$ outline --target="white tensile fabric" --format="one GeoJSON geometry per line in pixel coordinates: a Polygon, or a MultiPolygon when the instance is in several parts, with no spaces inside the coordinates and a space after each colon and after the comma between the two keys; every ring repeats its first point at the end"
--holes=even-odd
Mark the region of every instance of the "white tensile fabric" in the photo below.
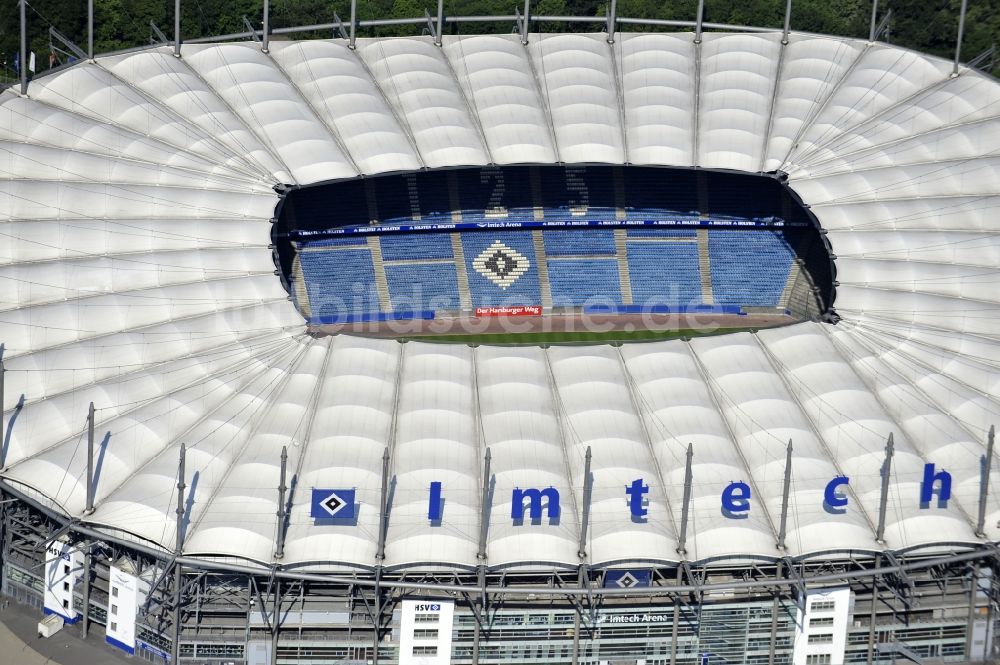
{"type": "MultiPolygon", "coordinates": [[[[175,548],[176,467],[180,444],[188,446],[184,553],[270,566],[275,560],[280,452],[287,448],[290,504],[283,564],[318,570],[487,566],[536,568],[843,555],[974,543],[985,433],[1000,417],[1000,84],[987,75],[892,46],[815,35],[741,34],[624,34],[609,44],[604,35],[459,36],[359,40],[355,51],[342,41],[274,42],[266,55],[253,43],[183,46],[180,59],[162,47],[80,63],[32,82],[26,98],[9,89],[0,94],[0,336],[6,372],[3,480],[43,504],[112,534],[169,551],[175,548]],[[584,162],[782,172],[827,233],[838,263],[837,325],[819,323],[684,341],[568,348],[476,347],[309,335],[272,270],[269,232],[279,184],[305,184],[401,170],[492,164],[584,162]],[[511,518],[512,492],[525,488],[560,490],[560,518],[516,525],[511,518]],[[354,488],[357,515],[347,523],[316,524],[310,516],[311,488],[354,488]],[[947,507],[918,508],[917,497],[927,462],[952,474],[953,496],[947,507]],[[97,407],[96,511],[85,514],[85,417],[90,401],[97,407]],[[730,482],[745,482],[752,493],[750,515],[736,520],[720,511],[720,493],[730,482]],[[876,540],[884,446],[891,432],[895,446],[883,541],[876,540]],[[787,441],[792,440],[793,468],[784,549],[777,548],[787,441]],[[847,512],[824,509],[824,486],[835,476],[849,476],[847,512]],[[387,447],[391,486],[383,558],[378,553],[383,455],[387,447]],[[630,519],[625,488],[638,478],[648,485],[645,519],[630,519]],[[686,541],[681,545],[684,468],[690,444],[693,480],[686,541]],[[586,542],[581,543],[587,450],[593,486],[586,542]],[[430,484],[441,483],[445,504],[439,523],[427,515],[430,484]]],[[[1000,492],[987,501],[985,538],[1000,539],[1000,492]]],[[[993,463],[992,488],[1000,488],[1000,469],[993,463]]]]}

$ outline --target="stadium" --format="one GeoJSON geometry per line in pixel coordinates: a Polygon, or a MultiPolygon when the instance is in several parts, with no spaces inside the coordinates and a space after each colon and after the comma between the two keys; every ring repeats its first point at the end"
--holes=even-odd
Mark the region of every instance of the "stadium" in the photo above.
{"type": "Polygon", "coordinates": [[[163,44],[85,59],[0,93],[0,278],[0,341],[2,592],[37,608],[45,626],[102,635],[111,647],[153,663],[275,665],[296,663],[795,664],[988,661],[994,657],[1000,505],[992,426],[1000,419],[1000,224],[1000,83],[973,67],[879,42],[848,38],[773,29],[642,19],[534,16],[529,4],[506,20],[512,33],[446,35],[443,11],[406,22],[428,26],[423,37],[359,37],[357,19],[297,31],[334,30],[334,39],[278,40],[279,30],[261,32],[163,44]],[[598,32],[535,32],[547,20],[598,32]]]}

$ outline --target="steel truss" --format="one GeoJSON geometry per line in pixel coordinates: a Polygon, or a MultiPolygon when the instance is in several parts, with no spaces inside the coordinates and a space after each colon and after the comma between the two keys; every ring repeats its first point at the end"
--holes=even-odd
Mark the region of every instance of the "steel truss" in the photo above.
{"type": "Polygon", "coordinates": [[[886,623],[905,626],[944,604],[951,608],[967,608],[969,650],[975,613],[987,613],[991,624],[1000,598],[997,575],[990,575],[987,587],[980,587],[983,569],[1000,570],[1000,549],[994,544],[956,546],[945,551],[882,552],[872,556],[831,559],[691,563],[654,567],[649,587],[625,589],[602,587],[604,571],[590,568],[531,573],[514,570],[374,572],[328,573],[301,571],[277,566],[266,568],[178,556],[89,528],[45,508],[7,486],[0,486],[0,529],[3,593],[40,607],[46,545],[59,536],[87,554],[82,588],[78,592],[89,609],[80,631],[85,636],[90,622],[106,623],[109,567],[126,561],[151,587],[139,610],[137,633],[176,660],[212,653],[235,654],[251,643],[267,644],[274,664],[321,633],[296,619],[298,612],[338,610],[348,617],[343,639],[355,645],[356,657],[384,663],[393,656],[386,643],[392,629],[394,612],[405,597],[449,600],[474,617],[472,663],[478,663],[480,646],[490,641],[498,615],[512,609],[559,609],[573,613],[573,654],[579,656],[581,642],[595,637],[600,613],[641,605],[673,608],[673,646],[686,621],[701,622],[702,613],[717,603],[773,602],[771,631],[772,647],[778,643],[777,627],[780,616],[791,615],[808,589],[850,586],[858,599],[854,617],[869,613],[868,663],[880,658],[876,628],[886,623]]]}

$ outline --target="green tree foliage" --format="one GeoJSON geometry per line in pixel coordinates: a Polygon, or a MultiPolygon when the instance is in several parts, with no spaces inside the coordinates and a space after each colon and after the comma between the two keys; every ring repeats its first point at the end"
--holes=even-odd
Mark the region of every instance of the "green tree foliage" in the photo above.
{"type": "MultiPolygon", "coordinates": [[[[957,18],[961,0],[880,0],[880,16],[891,8],[892,18],[887,38],[890,42],[946,57],[953,55],[957,29],[957,18]]],[[[174,0],[95,0],[95,51],[102,53],[149,44],[153,36],[151,22],[172,38],[174,0]]],[[[68,56],[51,49],[48,28],[53,26],[86,50],[86,0],[29,0],[28,15],[30,49],[36,53],[38,71],[48,68],[52,52],[64,64],[68,56]]],[[[259,30],[262,25],[262,0],[182,0],[182,33],[186,39],[247,31],[245,20],[259,30]]],[[[858,37],[867,37],[871,7],[870,0],[793,0],[792,29],[801,31],[858,37]]],[[[785,0],[705,0],[705,22],[781,28],[784,18],[785,0]]],[[[337,15],[345,23],[349,17],[349,0],[271,0],[271,27],[276,28],[332,23],[337,15]]],[[[1000,0],[969,0],[963,59],[969,59],[1000,41],[1000,0]]],[[[618,16],[685,21],[694,21],[698,0],[617,0],[618,16]]],[[[358,19],[424,17],[425,9],[435,16],[436,0],[358,0],[358,19]]],[[[8,80],[13,77],[13,57],[19,46],[19,0],[0,0],[0,63],[8,80]]],[[[611,0],[530,0],[533,15],[563,16],[567,15],[603,17],[611,0]]],[[[445,0],[445,16],[510,15],[523,8],[524,0],[445,0]]],[[[428,33],[425,21],[414,25],[386,26],[359,30],[359,36],[419,35],[428,33]]],[[[453,22],[447,26],[449,33],[506,32],[515,29],[513,21],[474,24],[453,22]]],[[[601,23],[586,24],[534,23],[533,30],[600,30],[601,23]]],[[[310,38],[331,38],[335,31],[326,30],[298,35],[310,38]]],[[[683,30],[674,26],[643,27],[621,26],[630,30],[683,30]]]]}

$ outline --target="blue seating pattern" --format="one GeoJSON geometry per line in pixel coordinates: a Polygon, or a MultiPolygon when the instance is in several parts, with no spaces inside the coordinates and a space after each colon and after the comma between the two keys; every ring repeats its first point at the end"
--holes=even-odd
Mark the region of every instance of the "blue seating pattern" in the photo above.
{"type": "MultiPolygon", "coordinates": [[[[542,231],[549,289],[554,307],[668,306],[682,310],[703,304],[697,237],[695,229],[628,228],[625,235],[632,303],[624,303],[613,229],[563,229],[542,231]]],[[[463,306],[450,232],[418,232],[379,237],[389,298],[389,308],[381,308],[375,285],[375,271],[372,254],[364,237],[339,237],[300,242],[300,261],[314,318],[381,312],[456,311],[463,306]]],[[[757,228],[709,228],[708,243],[714,304],[718,306],[777,306],[795,255],[781,231],[757,228]]],[[[532,231],[486,229],[460,234],[472,307],[542,304],[542,288],[532,231]],[[493,258],[493,268],[486,267],[489,258],[493,258]]],[[[495,220],[480,213],[479,219],[495,220]]],[[[468,212],[466,220],[478,219],[468,212]]]]}
{"type": "MultiPolygon", "coordinates": [[[[576,256],[597,255],[608,255],[613,256],[615,252],[614,234],[613,230],[589,229],[579,229],[568,233],[564,230],[558,231],[547,231],[543,233],[546,256],[572,255],[576,256]]],[[[588,219],[592,218],[588,214],[588,219]]]]}
{"type": "Polygon", "coordinates": [[[709,251],[714,297],[718,304],[736,304],[746,306],[773,306],[777,304],[789,275],[794,252],[782,238],[773,231],[761,230],[750,232],[739,230],[713,229],[709,234],[709,251]]]}
{"type": "Polygon", "coordinates": [[[693,243],[630,243],[628,247],[628,262],[633,303],[642,305],[673,304],[692,306],[702,303],[697,245],[693,243]]]}
{"type": "Polygon", "coordinates": [[[451,259],[453,255],[451,240],[449,234],[439,233],[407,233],[409,234],[385,235],[380,237],[381,250],[384,261],[431,259],[451,259]]]}
{"type": "Polygon", "coordinates": [[[385,270],[393,311],[412,311],[428,309],[439,310],[457,310],[460,306],[456,271],[454,263],[436,263],[432,264],[418,264],[386,265],[385,270]]]}
{"type": "Polygon", "coordinates": [[[462,239],[472,307],[511,305],[537,305],[541,303],[541,291],[538,277],[537,260],[530,231],[482,231],[462,234],[462,239]],[[505,288],[498,285],[476,270],[476,259],[487,249],[498,242],[522,255],[527,261],[527,269],[511,284],[505,288]]]}
{"type": "Polygon", "coordinates": [[[323,251],[307,251],[300,253],[300,260],[313,317],[336,317],[367,312],[379,311],[379,301],[375,287],[375,275],[370,251],[366,248],[342,249],[323,251]]]}
{"type": "Polygon", "coordinates": [[[622,303],[617,260],[613,259],[582,260],[572,259],[548,261],[548,275],[554,307],[559,307],[604,304],[613,305],[622,303]]]}

